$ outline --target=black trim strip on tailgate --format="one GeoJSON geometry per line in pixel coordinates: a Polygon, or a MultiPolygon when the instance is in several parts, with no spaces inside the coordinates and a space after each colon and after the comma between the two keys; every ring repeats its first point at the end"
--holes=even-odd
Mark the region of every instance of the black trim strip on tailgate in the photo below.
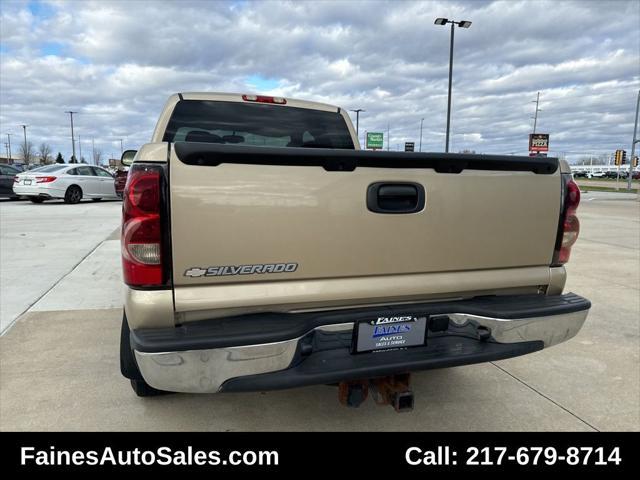
{"type": "Polygon", "coordinates": [[[302,336],[318,326],[352,322],[382,315],[390,316],[403,314],[428,315],[463,313],[495,318],[518,319],[565,314],[589,309],[591,304],[588,300],[573,293],[554,296],[536,295],[492,296],[457,301],[358,308],[353,309],[303,313],[262,313],[198,321],[175,327],[152,329],[136,329],[131,332],[131,345],[133,349],[143,352],[179,351],[259,344],[283,341],[302,336]]]}
{"type": "Polygon", "coordinates": [[[381,168],[430,168],[439,173],[459,173],[464,170],[530,171],[539,174],[553,174],[559,167],[558,159],[551,157],[535,157],[441,153],[385,152],[377,152],[357,150],[289,147],[285,148],[215,144],[191,142],[175,142],[175,150],[179,160],[187,165],[216,166],[224,164],[278,165],[295,166],[320,166],[329,171],[353,171],[358,167],[381,168]]]}

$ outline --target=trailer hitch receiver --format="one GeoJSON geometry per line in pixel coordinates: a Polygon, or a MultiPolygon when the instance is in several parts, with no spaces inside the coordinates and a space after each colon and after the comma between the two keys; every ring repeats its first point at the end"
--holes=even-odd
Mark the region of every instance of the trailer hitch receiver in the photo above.
{"type": "Polygon", "coordinates": [[[367,380],[356,380],[358,381],[340,382],[338,396],[339,394],[339,402],[343,405],[348,407],[357,408],[367,399],[369,387],[367,380]]]}
{"type": "Polygon", "coordinates": [[[377,405],[391,405],[398,413],[410,411],[414,408],[414,394],[410,387],[410,374],[403,374],[373,379],[371,381],[372,395],[377,405]]]}

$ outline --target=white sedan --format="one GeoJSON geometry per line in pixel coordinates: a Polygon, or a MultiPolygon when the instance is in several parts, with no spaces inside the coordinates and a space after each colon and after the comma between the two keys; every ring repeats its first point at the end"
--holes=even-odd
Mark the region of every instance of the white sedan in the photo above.
{"type": "Polygon", "coordinates": [[[13,190],[16,195],[28,197],[33,203],[39,203],[49,199],[64,199],[65,203],[75,204],[84,199],[100,200],[104,198],[118,198],[115,189],[115,179],[108,171],[100,167],[78,164],[55,164],[40,168],[35,171],[27,171],[14,176],[13,190]]]}

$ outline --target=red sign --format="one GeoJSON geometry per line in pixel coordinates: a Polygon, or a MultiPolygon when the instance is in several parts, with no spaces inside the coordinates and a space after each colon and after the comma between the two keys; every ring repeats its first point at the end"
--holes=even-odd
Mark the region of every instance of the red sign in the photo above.
{"type": "Polygon", "coordinates": [[[529,134],[529,152],[548,152],[549,148],[549,134],[541,134],[535,133],[537,134],[529,134]]]}

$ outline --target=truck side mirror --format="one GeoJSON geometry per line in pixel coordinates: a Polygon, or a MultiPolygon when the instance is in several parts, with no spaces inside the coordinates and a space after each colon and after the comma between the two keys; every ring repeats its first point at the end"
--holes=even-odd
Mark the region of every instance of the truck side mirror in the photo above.
{"type": "Polygon", "coordinates": [[[129,166],[133,163],[134,158],[137,153],[137,150],[128,150],[124,151],[121,157],[121,161],[122,165],[129,166]]]}

